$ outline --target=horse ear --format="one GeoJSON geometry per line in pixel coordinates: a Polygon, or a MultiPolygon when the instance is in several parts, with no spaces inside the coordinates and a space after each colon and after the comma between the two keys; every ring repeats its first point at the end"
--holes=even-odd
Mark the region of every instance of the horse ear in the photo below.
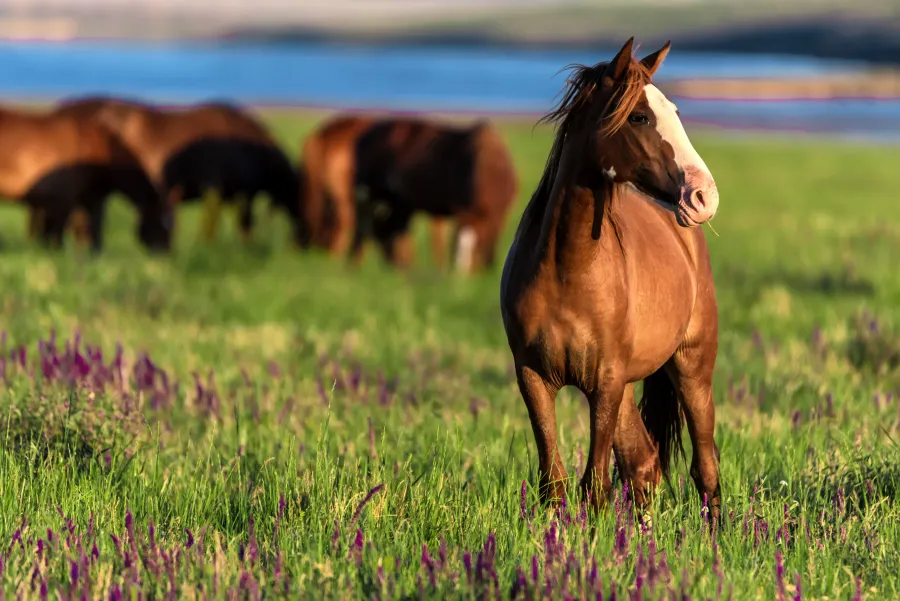
{"type": "Polygon", "coordinates": [[[612,78],[616,80],[622,76],[633,59],[632,52],[633,51],[634,37],[631,36],[614,58],[610,61],[609,65],[611,70],[612,78]]]}
{"type": "Polygon", "coordinates": [[[665,45],[659,50],[647,56],[641,60],[642,65],[648,70],[651,77],[652,77],[661,65],[666,57],[671,47],[671,42],[667,41],[665,45]]]}

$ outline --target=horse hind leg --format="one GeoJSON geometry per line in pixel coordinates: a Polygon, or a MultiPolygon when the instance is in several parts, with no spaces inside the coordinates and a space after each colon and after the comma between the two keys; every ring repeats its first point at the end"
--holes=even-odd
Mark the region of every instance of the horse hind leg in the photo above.
{"type": "Polygon", "coordinates": [[[465,221],[458,227],[455,243],[455,267],[460,273],[471,274],[490,268],[494,263],[498,232],[498,225],[482,217],[476,220],[465,221]]]}
{"type": "Polygon", "coordinates": [[[714,440],[715,418],[712,389],[713,364],[706,359],[698,346],[681,349],[667,365],[670,374],[686,420],[693,447],[690,473],[701,498],[708,506],[711,516],[711,526],[716,526],[721,516],[721,496],[719,476],[719,450],[714,440]]]}
{"type": "Polygon", "coordinates": [[[636,405],[633,384],[627,384],[619,411],[613,444],[613,450],[619,474],[623,482],[628,484],[633,500],[638,507],[646,506],[652,492],[659,484],[661,477],[661,470],[657,448],[646,428],[636,405]]]}
{"type": "Polygon", "coordinates": [[[444,271],[447,263],[447,237],[448,219],[441,217],[433,217],[430,221],[432,256],[435,267],[440,271],[444,271]]]}
{"type": "Polygon", "coordinates": [[[517,368],[517,379],[520,391],[527,408],[537,447],[539,463],[539,489],[541,501],[555,504],[565,497],[566,472],[558,449],[557,424],[555,406],[555,398],[559,388],[549,383],[535,371],[527,367],[517,368]]]}
{"type": "Polygon", "coordinates": [[[478,246],[478,232],[476,228],[469,224],[461,224],[457,231],[455,249],[455,256],[454,265],[456,270],[461,273],[470,274],[475,267],[476,250],[478,246]]]}

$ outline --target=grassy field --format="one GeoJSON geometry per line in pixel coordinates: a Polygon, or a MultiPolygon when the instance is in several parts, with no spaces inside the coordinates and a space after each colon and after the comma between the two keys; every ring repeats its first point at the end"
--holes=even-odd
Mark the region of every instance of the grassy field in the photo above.
{"type": "MultiPolygon", "coordinates": [[[[428,264],[424,223],[416,224],[422,250],[417,268],[404,276],[384,268],[373,252],[359,272],[319,255],[290,251],[287,222],[262,216],[253,246],[240,247],[231,214],[226,212],[218,244],[195,244],[199,210],[183,210],[175,256],[148,259],[134,243],[129,207],[116,199],[108,229],[109,248],[95,260],[76,247],[54,256],[24,241],[24,210],[2,206],[0,397],[0,581],[6,598],[366,598],[893,599],[900,597],[900,401],[900,219],[897,215],[900,149],[797,140],[695,136],[696,145],[718,180],[722,201],[710,243],[720,305],[721,337],[715,392],[727,524],[712,541],[685,466],[653,502],[651,525],[641,524],[620,494],[609,514],[589,518],[575,502],[557,513],[536,506],[536,459],[530,425],[515,384],[498,308],[499,271],[472,279],[435,273],[428,264]]],[[[521,171],[522,195],[503,242],[504,251],[543,165],[550,133],[527,124],[503,125],[521,171]]],[[[563,390],[558,402],[564,461],[577,478],[589,432],[582,395],[563,390]]],[[[292,154],[314,120],[280,115],[272,122],[292,154]]]]}

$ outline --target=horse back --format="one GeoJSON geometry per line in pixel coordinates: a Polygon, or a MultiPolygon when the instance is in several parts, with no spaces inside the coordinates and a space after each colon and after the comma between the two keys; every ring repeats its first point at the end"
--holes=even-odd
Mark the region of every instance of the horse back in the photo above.
{"type": "Polygon", "coordinates": [[[361,183],[372,189],[372,193],[405,206],[411,210],[419,210],[435,215],[451,216],[468,208],[473,204],[474,192],[476,150],[472,133],[469,129],[456,128],[423,120],[393,119],[378,122],[364,134],[357,145],[357,158],[361,183]]]}
{"type": "Polygon", "coordinates": [[[116,140],[108,131],[93,122],[70,115],[61,115],[53,113],[39,114],[9,110],[3,110],[0,116],[0,192],[9,197],[22,198],[40,180],[55,172],[77,173],[83,180],[86,171],[94,172],[108,168],[117,160],[131,161],[119,154],[115,148],[116,140]]]}

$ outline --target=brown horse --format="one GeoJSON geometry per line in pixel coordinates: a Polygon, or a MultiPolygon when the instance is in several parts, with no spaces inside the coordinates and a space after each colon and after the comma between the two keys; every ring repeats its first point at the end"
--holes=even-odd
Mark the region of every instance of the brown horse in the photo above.
{"type": "Polygon", "coordinates": [[[359,138],[356,147],[356,187],[362,193],[352,254],[357,261],[361,258],[366,237],[375,237],[389,261],[401,267],[409,265],[412,253],[412,243],[409,228],[412,217],[419,212],[438,218],[453,218],[457,221],[456,248],[456,268],[464,273],[493,266],[496,244],[517,191],[517,178],[510,154],[499,132],[489,122],[481,121],[469,127],[456,127],[424,120],[404,118],[382,120],[368,128],[359,138]]]}
{"type": "MultiPolygon", "coordinates": [[[[61,104],[57,112],[97,120],[117,133],[138,157],[155,184],[166,193],[170,205],[174,207],[185,201],[200,199],[208,190],[216,190],[223,201],[238,201],[240,233],[245,241],[250,240],[253,224],[252,200],[260,192],[268,194],[274,206],[286,211],[293,224],[295,242],[306,247],[308,237],[299,214],[299,182],[295,170],[267,129],[256,119],[243,110],[225,103],[208,103],[176,110],[167,110],[136,101],[101,97],[70,100],[61,104]]],[[[217,215],[204,229],[204,237],[215,239],[217,215]]]]}
{"type": "Polygon", "coordinates": [[[116,136],[99,124],[86,122],[62,115],[24,112],[0,108],[0,196],[26,203],[30,210],[29,234],[38,233],[44,241],[54,246],[61,245],[66,224],[74,212],[82,211],[87,214],[93,250],[102,248],[103,228],[106,199],[112,192],[120,192],[130,199],[139,212],[138,237],[151,250],[168,250],[171,239],[171,214],[134,155],[116,136]]]}
{"type": "Polygon", "coordinates": [[[543,176],[523,214],[504,267],[501,282],[501,310],[521,393],[528,409],[539,454],[539,469],[543,499],[563,496],[565,472],[557,447],[555,395],[562,386],[573,385],[585,393],[590,405],[590,451],[581,486],[597,507],[607,502],[611,487],[608,463],[613,447],[620,474],[631,486],[637,503],[644,503],[646,493],[660,482],[660,469],[666,474],[674,453],[681,448],[682,419],[686,419],[694,449],[690,472],[700,494],[708,501],[714,517],[720,512],[718,449],[714,441],[712,379],[718,344],[717,305],[705,236],[698,226],[715,216],[719,197],[713,177],[685,134],[676,107],[650,82],[669,49],[669,44],[638,62],[632,56],[633,37],[610,62],[576,69],[559,107],[544,118],[559,125],[543,176]],[[634,402],[633,382],[645,381],[640,414],[634,402]]]}
{"type": "Polygon", "coordinates": [[[311,244],[325,249],[332,254],[345,254],[349,249],[356,223],[356,204],[354,191],[355,169],[355,147],[358,137],[376,121],[372,117],[356,115],[340,115],[326,121],[308,136],[303,145],[298,166],[301,182],[301,211],[309,229],[311,244]]]}
{"type": "MultiPolygon", "coordinates": [[[[343,255],[348,251],[354,236],[357,212],[355,188],[356,168],[356,144],[359,137],[378,121],[376,116],[347,114],[334,117],[326,121],[305,139],[298,165],[301,182],[301,210],[309,227],[312,245],[326,249],[330,254],[343,255]]],[[[446,261],[446,219],[434,218],[430,220],[432,246],[435,262],[439,268],[444,268],[446,261]]]]}

